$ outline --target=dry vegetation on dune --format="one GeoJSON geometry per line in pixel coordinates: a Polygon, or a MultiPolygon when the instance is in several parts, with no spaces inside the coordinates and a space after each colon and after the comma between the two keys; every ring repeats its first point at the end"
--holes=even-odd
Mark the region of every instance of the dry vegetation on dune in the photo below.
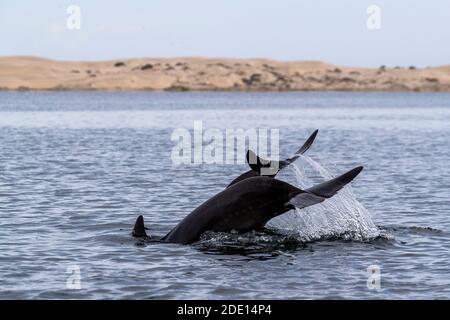
{"type": "Polygon", "coordinates": [[[382,67],[374,69],[341,67],[316,61],[297,61],[285,62],[261,59],[216,59],[194,58],[148,59],[134,59],[96,62],[78,62],[56,61],[32,57],[0,57],[0,89],[5,90],[168,90],[181,91],[190,90],[253,91],[297,91],[320,90],[365,91],[450,91],[450,66],[419,69],[414,67],[398,68],[390,68],[382,67]]]}

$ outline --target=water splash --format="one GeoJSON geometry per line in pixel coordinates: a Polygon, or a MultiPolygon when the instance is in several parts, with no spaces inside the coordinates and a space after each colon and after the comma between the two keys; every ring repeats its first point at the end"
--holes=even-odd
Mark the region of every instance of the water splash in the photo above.
{"type": "MultiPolygon", "coordinates": [[[[364,241],[376,238],[380,236],[380,231],[374,223],[371,218],[370,212],[355,198],[351,186],[348,185],[332,198],[327,200],[322,203],[300,210],[296,209],[273,219],[269,222],[269,227],[273,227],[294,234],[304,241],[312,241],[322,239],[337,238],[364,241]]],[[[330,172],[324,168],[319,164],[307,156],[302,156],[293,164],[289,167],[293,172],[296,185],[301,188],[306,188],[318,183],[317,179],[326,180],[333,178],[330,172]]]]}

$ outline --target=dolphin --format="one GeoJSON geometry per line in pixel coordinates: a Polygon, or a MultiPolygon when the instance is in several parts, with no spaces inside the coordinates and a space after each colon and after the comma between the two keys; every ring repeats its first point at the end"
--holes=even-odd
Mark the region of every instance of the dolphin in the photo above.
{"type": "Polygon", "coordinates": [[[317,128],[310,136],[300,148],[295,152],[293,156],[285,160],[279,161],[262,159],[252,151],[248,149],[246,159],[251,169],[236,178],[227,186],[227,188],[243,180],[248,178],[262,175],[274,178],[278,172],[296,160],[310,148],[316,137],[318,132],[317,128]]]}
{"type": "MultiPolygon", "coordinates": [[[[201,235],[207,231],[228,232],[232,230],[244,232],[263,228],[269,220],[290,210],[296,208],[301,209],[321,202],[333,196],[341,189],[350,182],[362,171],[363,167],[359,166],[338,177],[304,190],[298,188],[290,184],[274,178],[263,176],[256,176],[245,179],[225,189],[202,204],[185,217],[182,221],[165,236],[160,240],[172,243],[185,244],[190,244],[199,240],[201,235]]],[[[133,235],[140,237],[146,236],[143,217],[139,216],[134,227],[133,235]]]]}

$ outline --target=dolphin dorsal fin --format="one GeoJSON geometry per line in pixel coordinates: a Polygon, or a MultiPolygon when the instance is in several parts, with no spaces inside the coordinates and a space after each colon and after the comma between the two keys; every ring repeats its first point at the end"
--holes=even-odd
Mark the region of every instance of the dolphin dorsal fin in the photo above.
{"type": "Polygon", "coordinates": [[[133,237],[148,237],[145,230],[146,230],[144,223],[144,220],[142,215],[140,215],[137,219],[134,226],[132,233],[133,237]]]}

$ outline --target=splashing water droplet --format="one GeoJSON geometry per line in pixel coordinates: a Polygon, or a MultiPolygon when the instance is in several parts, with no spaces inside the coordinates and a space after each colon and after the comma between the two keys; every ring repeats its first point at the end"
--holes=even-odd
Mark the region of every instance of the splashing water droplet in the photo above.
{"type": "MultiPolygon", "coordinates": [[[[366,241],[380,236],[380,231],[374,223],[371,218],[370,212],[355,198],[351,186],[347,185],[346,187],[339,191],[337,195],[319,204],[306,208],[300,210],[296,209],[275,218],[270,221],[268,226],[294,234],[304,241],[310,241],[322,239],[338,238],[350,240],[366,241]]],[[[313,181],[314,176],[323,178],[321,180],[328,180],[333,178],[330,172],[324,168],[319,164],[307,156],[302,156],[289,168],[293,171],[297,187],[304,189],[318,183],[313,181]],[[313,176],[309,178],[306,173],[307,168],[313,176]]]]}

